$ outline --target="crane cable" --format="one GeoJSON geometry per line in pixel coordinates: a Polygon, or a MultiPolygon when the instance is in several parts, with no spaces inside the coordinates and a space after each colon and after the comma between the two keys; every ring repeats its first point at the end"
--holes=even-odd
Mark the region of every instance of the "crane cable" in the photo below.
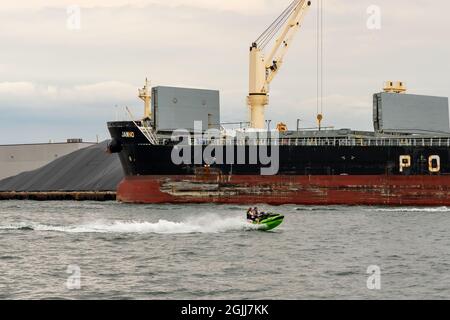
{"type": "Polygon", "coordinates": [[[288,15],[292,12],[293,6],[300,0],[294,0],[281,14],[269,27],[265,30],[255,42],[259,44],[266,40],[279,26],[280,22],[288,15]]]}
{"type": "Polygon", "coordinates": [[[321,109],[321,113],[323,116],[324,102],[324,0],[320,0],[321,2],[321,59],[321,109]]]}
{"type": "Polygon", "coordinates": [[[300,5],[305,1],[303,0],[294,0],[282,13],[265,31],[261,34],[255,42],[263,50],[273,38],[274,38],[281,28],[286,22],[291,15],[298,7],[300,5]]]}
{"type": "Polygon", "coordinates": [[[283,25],[285,25],[285,24],[288,19],[290,15],[291,14],[287,14],[280,20],[277,23],[274,27],[266,36],[262,41],[260,44],[260,48],[264,50],[267,46],[273,39],[278,33],[283,25]]]}
{"type": "Polygon", "coordinates": [[[317,104],[316,106],[317,116],[319,123],[320,128],[320,123],[323,118],[324,102],[324,55],[324,37],[323,33],[324,25],[324,14],[323,16],[324,7],[323,0],[318,0],[317,15],[317,58],[317,93],[317,104]]]}
{"type": "Polygon", "coordinates": [[[319,97],[320,89],[320,83],[319,85],[320,78],[319,74],[320,70],[319,61],[319,53],[320,33],[320,0],[318,1],[317,14],[317,19],[316,24],[317,22],[316,31],[316,114],[319,115],[320,107],[319,97]]]}

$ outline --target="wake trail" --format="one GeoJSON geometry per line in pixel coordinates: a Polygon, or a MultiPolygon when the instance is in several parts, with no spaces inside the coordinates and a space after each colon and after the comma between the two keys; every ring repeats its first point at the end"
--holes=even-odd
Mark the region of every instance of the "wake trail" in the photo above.
{"type": "Polygon", "coordinates": [[[246,220],[241,216],[222,217],[215,215],[207,215],[193,218],[189,218],[184,221],[177,222],[162,219],[157,222],[137,221],[116,221],[107,223],[103,222],[95,222],[77,225],[69,225],[63,226],[24,222],[7,225],[0,225],[0,230],[40,231],[48,231],[70,233],[133,233],[146,234],[150,233],[161,234],[181,234],[204,233],[220,233],[233,231],[256,230],[255,226],[248,224],[246,220]]]}

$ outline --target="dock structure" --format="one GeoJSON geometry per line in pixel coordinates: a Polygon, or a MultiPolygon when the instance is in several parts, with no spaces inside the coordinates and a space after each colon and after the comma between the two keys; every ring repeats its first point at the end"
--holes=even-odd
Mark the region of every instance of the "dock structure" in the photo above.
{"type": "Polygon", "coordinates": [[[92,145],[73,152],[61,157],[38,169],[21,173],[15,176],[0,180],[0,200],[72,200],[107,201],[116,199],[116,187],[123,177],[123,173],[118,155],[107,153],[108,140],[101,143],[92,145]]]}
{"type": "Polygon", "coordinates": [[[0,145],[0,180],[17,175],[23,172],[30,171],[40,168],[54,161],[55,160],[73,152],[89,147],[95,144],[91,142],[85,142],[81,139],[67,139],[67,142],[56,143],[52,142],[47,143],[25,144],[0,145]]]}

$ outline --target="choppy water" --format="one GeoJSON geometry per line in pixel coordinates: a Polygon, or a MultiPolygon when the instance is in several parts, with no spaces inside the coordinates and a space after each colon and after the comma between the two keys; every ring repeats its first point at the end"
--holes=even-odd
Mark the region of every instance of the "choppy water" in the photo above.
{"type": "Polygon", "coordinates": [[[194,205],[189,206],[157,205],[134,206],[114,203],[42,202],[25,202],[8,201],[0,203],[0,299],[46,299],[58,298],[81,299],[270,299],[403,299],[450,298],[450,208],[295,207],[291,206],[264,208],[287,215],[285,223],[274,232],[255,231],[248,227],[243,216],[246,207],[194,205]],[[374,265],[381,268],[381,290],[369,290],[367,286],[367,268],[374,265]],[[81,274],[80,283],[76,277],[78,269],[81,274]]]}

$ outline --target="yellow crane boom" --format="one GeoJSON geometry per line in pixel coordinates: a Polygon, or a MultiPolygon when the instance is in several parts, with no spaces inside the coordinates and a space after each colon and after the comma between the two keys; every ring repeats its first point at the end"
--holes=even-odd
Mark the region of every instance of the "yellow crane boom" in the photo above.
{"type": "Polygon", "coordinates": [[[311,1],[301,0],[294,0],[289,6],[272,24],[252,45],[250,49],[250,74],[248,104],[251,112],[251,120],[250,118],[251,127],[255,129],[265,129],[265,109],[269,102],[268,96],[270,88],[270,84],[279,71],[285,56],[295,35],[300,28],[304,17],[307,11],[311,5],[311,1]],[[280,34],[269,54],[265,58],[264,51],[268,44],[277,34],[280,34]]]}

